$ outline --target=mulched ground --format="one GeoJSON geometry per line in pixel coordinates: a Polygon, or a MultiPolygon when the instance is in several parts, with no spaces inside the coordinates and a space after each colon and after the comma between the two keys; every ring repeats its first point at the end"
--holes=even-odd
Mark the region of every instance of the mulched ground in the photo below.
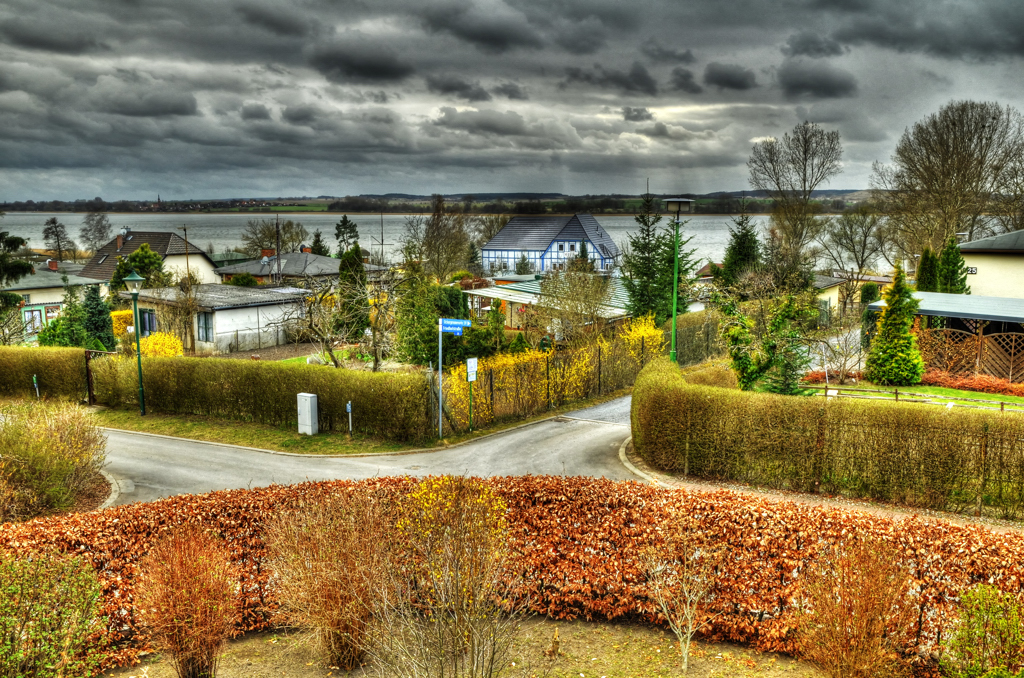
{"type": "Polygon", "coordinates": [[[87,485],[86,490],[83,494],[78,497],[76,502],[68,513],[78,513],[91,511],[96,509],[104,503],[108,497],[111,489],[110,483],[106,479],[101,473],[96,472],[87,485]]]}

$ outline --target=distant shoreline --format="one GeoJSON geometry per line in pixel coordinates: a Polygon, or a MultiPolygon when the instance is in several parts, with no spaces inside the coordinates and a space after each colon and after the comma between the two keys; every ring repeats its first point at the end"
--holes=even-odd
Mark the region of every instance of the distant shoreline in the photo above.
{"type": "MultiPolygon", "coordinates": [[[[314,211],[310,210],[288,211],[281,210],[273,212],[240,212],[224,211],[202,212],[103,212],[103,214],[122,216],[151,215],[171,216],[176,215],[190,216],[211,215],[231,215],[264,217],[282,214],[295,215],[332,215],[381,216],[381,212],[327,211],[314,211]]],[[[12,211],[3,213],[12,215],[57,214],[85,215],[91,213],[86,211],[12,211]]],[[[575,213],[557,213],[531,214],[496,213],[471,213],[469,217],[486,216],[571,216],[575,213]]],[[[579,214],[591,214],[596,217],[636,217],[638,213],[603,213],[581,212],[579,214]]],[[[685,215],[686,217],[711,216],[734,217],[741,216],[741,213],[716,213],[698,212],[685,215]]],[[[384,212],[383,216],[429,216],[431,212],[384,212]]],[[[753,216],[770,216],[771,212],[760,212],[748,211],[747,214],[753,216]]],[[[661,217],[673,217],[674,213],[661,213],[661,217]]],[[[0,217],[0,224],[4,223],[0,217]]],[[[822,213],[826,215],[833,213],[822,213]]]]}

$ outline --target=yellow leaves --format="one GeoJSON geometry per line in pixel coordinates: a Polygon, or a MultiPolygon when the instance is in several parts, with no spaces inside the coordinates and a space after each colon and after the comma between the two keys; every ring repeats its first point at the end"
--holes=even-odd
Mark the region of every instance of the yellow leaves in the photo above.
{"type": "Polygon", "coordinates": [[[113,325],[113,332],[116,337],[121,337],[127,335],[127,328],[133,325],[133,310],[121,310],[111,312],[111,317],[113,325]]]}
{"type": "Polygon", "coordinates": [[[665,345],[664,332],[656,325],[653,313],[638,318],[632,319],[620,333],[620,337],[624,342],[630,356],[638,365],[642,365],[652,358],[660,355],[664,349],[665,345]]]}
{"type": "Polygon", "coordinates": [[[175,336],[168,333],[156,332],[141,339],[140,344],[142,355],[146,357],[173,357],[183,355],[183,346],[181,340],[175,336]]]}

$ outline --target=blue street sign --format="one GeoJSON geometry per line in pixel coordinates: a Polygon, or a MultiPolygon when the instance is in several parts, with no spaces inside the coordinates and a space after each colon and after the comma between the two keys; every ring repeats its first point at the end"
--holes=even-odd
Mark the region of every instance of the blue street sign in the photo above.
{"type": "Polygon", "coordinates": [[[439,318],[440,326],[442,332],[454,332],[461,334],[462,328],[471,326],[471,321],[458,319],[439,318]]]}

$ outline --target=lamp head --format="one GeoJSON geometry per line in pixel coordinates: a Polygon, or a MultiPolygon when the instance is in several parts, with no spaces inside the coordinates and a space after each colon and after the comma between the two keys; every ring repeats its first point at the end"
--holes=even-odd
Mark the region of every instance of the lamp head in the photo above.
{"type": "Polygon", "coordinates": [[[692,199],[680,198],[667,198],[662,200],[670,211],[674,210],[677,217],[682,212],[682,207],[686,207],[687,212],[691,212],[691,206],[694,201],[692,199]]]}
{"type": "Polygon", "coordinates": [[[145,278],[141,276],[133,269],[131,274],[123,279],[132,295],[137,296],[145,280],[145,278]]]}

